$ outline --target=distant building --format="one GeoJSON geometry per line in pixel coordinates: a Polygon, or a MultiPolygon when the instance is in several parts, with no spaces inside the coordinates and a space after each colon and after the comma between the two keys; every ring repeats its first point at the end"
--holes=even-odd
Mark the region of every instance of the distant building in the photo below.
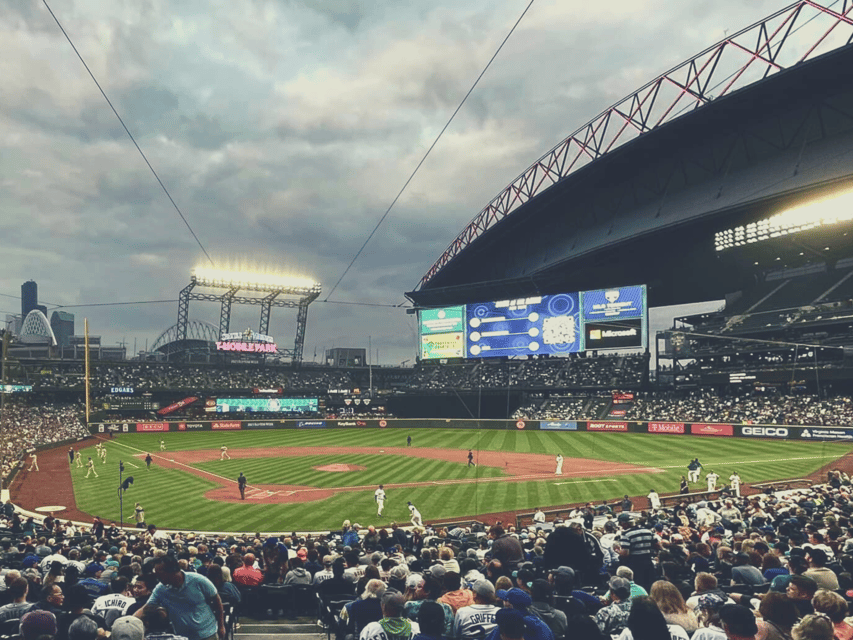
{"type": "Polygon", "coordinates": [[[326,363],[331,366],[338,367],[357,367],[366,366],[366,350],[362,348],[333,348],[326,351],[326,363]]]}
{"type": "Polygon", "coordinates": [[[11,334],[15,336],[19,335],[23,321],[21,316],[11,314],[7,314],[5,322],[5,329],[11,334]]]}
{"type": "Polygon", "coordinates": [[[70,337],[74,335],[75,319],[75,315],[64,311],[54,311],[51,316],[50,320],[50,324],[56,338],[59,347],[69,346],[70,342],[70,337]]]}
{"type": "Polygon", "coordinates": [[[33,279],[22,284],[21,289],[21,317],[26,318],[29,312],[37,308],[38,304],[38,290],[37,283],[33,279]]]}

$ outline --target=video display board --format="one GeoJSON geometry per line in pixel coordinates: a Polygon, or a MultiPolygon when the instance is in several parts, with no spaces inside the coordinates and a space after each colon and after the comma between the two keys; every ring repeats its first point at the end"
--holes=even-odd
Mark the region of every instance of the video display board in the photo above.
{"type": "Polygon", "coordinates": [[[422,310],[420,314],[420,357],[424,360],[442,358],[478,358],[541,355],[558,355],[585,351],[648,346],[646,289],[645,284],[590,291],[539,296],[422,310]]]}
{"type": "Polygon", "coordinates": [[[420,355],[421,359],[459,358],[464,357],[465,315],[465,305],[435,309],[426,309],[421,311],[419,322],[420,332],[420,355]]]}
{"type": "Polygon", "coordinates": [[[216,398],[216,413],[243,412],[292,413],[309,413],[318,411],[319,405],[317,398],[216,398]]]}
{"type": "Polygon", "coordinates": [[[467,325],[466,356],[475,358],[525,355],[570,353],[582,350],[579,297],[577,293],[542,296],[467,305],[466,315],[467,325]]]}

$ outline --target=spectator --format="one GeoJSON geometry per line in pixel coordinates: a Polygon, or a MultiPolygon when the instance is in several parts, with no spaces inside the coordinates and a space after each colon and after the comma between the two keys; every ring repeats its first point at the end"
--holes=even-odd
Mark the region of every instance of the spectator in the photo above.
{"type": "Polygon", "coordinates": [[[543,579],[537,579],[532,582],[531,595],[532,602],[529,608],[530,612],[542,619],[548,626],[551,630],[555,638],[561,638],[565,636],[568,628],[567,616],[564,612],[552,606],[552,591],[551,586],[547,580],[543,579]]]}
{"type": "Polygon", "coordinates": [[[233,576],[234,582],[241,586],[252,587],[260,585],[264,580],[264,573],[254,566],[256,561],[254,553],[246,553],[243,557],[243,565],[234,571],[233,576]]]}
{"type": "Polygon", "coordinates": [[[417,623],[408,619],[403,616],[405,602],[401,594],[386,594],[382,599],[381,605],[383,616],[381,620],[371,623],[364,627],[359,636],[359,640],[410,640],[414,635],[419,633],[420,629],[417,623]]]}
{"type": "Polygon", "coordinates": [[[495,587],[486,580],[478,580],[472,587],[474,604],[459,609],[454,618],[454,624],[452,637],[464,640],[483,640],[492,630],[496,624],[495,616],[499,608],[495,603],[495,587]]]}
{"type": "Polygon", "coordinates": [[[681,594],[674,585],[663,580],[659,580],[652,584],[650,595],[664,616],[667,624],[681,626],[688,635],[692,635],[699,627],[698,619],[693,611],[687,607],[681,594]]]}
{"type": "Polygon", "coordinates": [[[846,600],[835,592],[824,589],[820,589],[816,593],[812,600],[812,604],[816,613],[827,615],[832,623],[834,636],[836,640],[851,640],[853,637],[853,627],[844,621],[848,614],[848,605],[846,600]]]}
{"type": "Polygon", "coordinates": [[[808,614],[792,629],[792,636],[793,640],[833,640],[833,626],[831,621],[828,617],[812,614],[808,614]]]}
{"type": "Polygon", "coordinates": [[[11,619],[20,618],[33,607],[33,603],[27,602],[27,597],[29,586],[27,579],[21,576],[16,576],[7,585],[7,589],[12,599],[11,603],[0,607],[0,622],[11,619]]]}
{"type": "Polygon", "coordinates": [[[595,615],[596,623],[603,634],[612,636],[621,633],[625,627],[631,611],[633,601],[630,596],[630,584],[625,578],[615,577],[608,582],[609,592],[609,603],[598,611],[595,615]]]}

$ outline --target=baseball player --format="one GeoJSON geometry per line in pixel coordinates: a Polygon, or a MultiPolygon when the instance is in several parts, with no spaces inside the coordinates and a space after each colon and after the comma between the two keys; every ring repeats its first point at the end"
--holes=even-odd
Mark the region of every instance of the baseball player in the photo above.
{"type": "Polygon", "coordinates": [[[221,445],[221,451],[220,460],[231,460],[230,456],[227,451],[227,446],[223,445],[222,447],[221,445]]]}
{"type": "Polygon", "coordinates": [[[649,498],[650,506],[653,511],[658,511],[661,507],[661,503],[659,495],[654,489],[651,489],[647,497],[649,498]]]}
{"type": "Polygon", "coordinates": [[[37,473],[39,470],[37,459],[37,454],[38,453],[34,452],[30,454],[30,458],[31,462],[28,471],[33,471],[34,469],[37,473]]]}
{"type": "Polygon", "coordinates": [[[240,472],[237,480],[238,486],[239,491],[241,496],[241,499],[245,499],[245,491],[247,483],[247,480],[243,473],[244,472],[240,472]]]}
{"type": "Polygon", "coordinates": [[[562,475],[562,471],[564,458],[561,453],[558,453],[556,457],[556,466],[555,475],[562,475]]]}
{"type": "Polygon", "coordinates": [[[75,451],[75,455],[76,465],[77,468],[83,468],[84,466],[82,459],[82,457],[79,451],[75,451]]]}
{"type": "Polygon", "coordinates": [[[476,466],[474,462],[474,455],[471,449],[469,449],[467,458],[468,462],[468,466],[476,466]]]}
{"type": "Polygon", "coordinates": [[[381,516],[384,508],[384,504],[386,497],[383,485],[379,485],[378,489],[375,491],[374,498],[377,505],[377,516],[381,516]]]}
{"type": "Polygon", "coordinates": [[[137,526],[137,528],[145,528],[145,516],[144,509],[138,501],[135,505],[134,513],[137,526]]]}
{"type": "Polygon", "coordinates": [[[160,451],[165,451],[166,449],[166,444],[164,440],[162,439],[161,438],[159,445],[160,451]]]}
{"type": "Polygon", "coordinates": [[[86,465],[88,469],[87,473],[85,478],[88,478],[90,474],[94,474],[97,479],[98,475],[96,471],[95,472],[94,462],[91,456],[89,456],[86,465]]]}
{"type": "Polygon", "coordinates": [[[694,483],[698,483],[699,481],[700,471],[703,467],[701,463],[698,460],[698,458],[694,458],[688,465],[688,481],[694,483]]]}
{"type": "Polygon", "coordinates": [[[151,453],[147,453],[145,459],[146,466],[149,471],[150,467],[153,460],[151,455],[149,454],[151,453]]]}
{"type": "Polygon", "coordinates": [[[103,444],[100,449],[100,453],[99,453],[102,463],[102,464],[106,464],[107,451],[105,446],[103,444]]]}
{"type": "Polygon", "coordinates": [[[413,504],[410,500],[407,505],[410,512],[410,519],[413,525],[417,527],[423,527],[422,517],[419,511],[413,504]]]}
{"type": "Polygon", "coordinates": [[[716,483],[719,478],[719,475],[712,471],[711,471],[706,474],[707,491],[711,492],[716,490],[716,483]]]}
{"type": "Polygon", "coordinates": [[[740,488],[741,483],[741,479],[736,470],[729,476],[731,490],[732,489],[737,497],[741,497],[740,488]]]}

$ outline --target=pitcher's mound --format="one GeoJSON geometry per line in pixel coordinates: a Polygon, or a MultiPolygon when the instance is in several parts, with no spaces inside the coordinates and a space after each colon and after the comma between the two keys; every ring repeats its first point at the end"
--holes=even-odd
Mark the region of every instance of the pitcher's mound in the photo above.
{"type": "Polygon", "coordinates": [[[365,470],[367,468],[361,465],[347,464],[330,464],[321,466],[313,467],[313,470],[331,472],[344,472],[365,470]]]}

